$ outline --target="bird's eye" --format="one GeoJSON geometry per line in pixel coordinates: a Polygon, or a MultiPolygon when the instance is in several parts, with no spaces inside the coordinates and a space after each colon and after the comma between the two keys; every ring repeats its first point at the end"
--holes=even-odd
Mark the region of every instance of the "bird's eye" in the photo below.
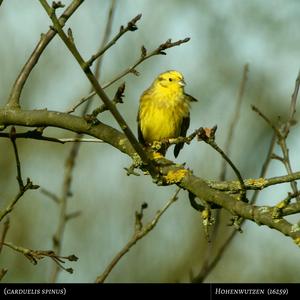
{"type": "Polygon", "coordinates": [[[170,83],[172,80],[172,78],[169,78],[170,83]]]}

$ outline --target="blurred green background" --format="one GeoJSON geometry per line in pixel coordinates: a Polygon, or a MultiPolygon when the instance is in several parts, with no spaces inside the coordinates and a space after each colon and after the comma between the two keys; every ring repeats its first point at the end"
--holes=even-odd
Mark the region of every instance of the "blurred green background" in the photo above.
{"type": "MultiPolygon", "coordinates": [[[[285,120],[288,113],[290,99],[300,64],[300,2],[296,0],[239,1],[235,0],[176,0],[117,0],[112,29],[112,35],[118,32],[119,28],[139,13],[143,14],[138,31],[126,33],[106,55],[103,62],[101,82],[105,83],[138,59],[142,44],[150,51],[169,38],[175,40],[190,37],[191,42],[167,51],[167,55],[151,58],[137,68],[140,73],[139,77],[130,74],[123,79],[127,82],[124,103],[118,107],[129,124],[136,133],[136,119],[139,97],[158,73],[171,69],[178,69],[184,74],[187,84],[186,91],[200,101],[192,106],[190,130],[218,125],[217,141],[220,146],[224,146],[237,97],[244,64],[249,63],[250,70],[240,116],[235,125],[235,134],[231,149],[231,157],[245,178],[257,178],[265,158],[272,133],[270,129],[251,109],[250,105],[255,104],[275,122],[280,115],[285,120]]],[[[62,255],[74,254],[80,258],[77,262],[65,264],[74,268],[74,275],[61,271],[58,278],[58,282],[93,282],[115,255],[127,242],[133,233],[135,212],[144,201],[150,205],[145,212],[144,222],[149,221],[175,191],[175,187],[156,187],[148,176],[127,177],[124,168],[130,165],[130,159],[107,144],[83,143],[73,172],[72,195],[68,202],[69,212],[81,211],[81,216],[68,222],[64,234],[62,255]]],[[[192,209],[185,192],[181,191],[178,200],[165,214],[155,229],[130,250],[108,277],[107,282],[188,282],[191,273],[196,274],[200,271],[207,246],[199,213],[192,209]]],[[[205,282],[300,282],[300,251],[291,240],[271,229],[247,222],[243,234],[238,234],[213,272],[206,278],[205,282]]],[[[60,39],[56,36],[43,54],[25,86],[22,96],[23,109],[41,109],[64,111],[89,92],[90,86],[81,70],[60,39]]],[[[15,79],[40,38],[40,34],[48,30],[50,21],[37,0],[5,0],[0,8],[0,104],[5,105],[15,79]]],[[[33,249],[52,249],[52,235],[58,224],[59,207],[38,190],[26,192],[11,214],[7,241],[33,249]]],[[[39,141],[17,140],[24,178],[30,177],[34,183],[59,195],[62,191],[65,162],[71,146],[39,141]]],[[[87,0],[66,24],[71,27],[78,49],[88,59],[98,48],[104,32],[110,1],[87,0]]],[[[46,257],[35,266],[18,253],[4,247],[0,259],[0,267],[9,269],[2,282],[48,282],[53,265],[46,257]]],[[[222,161],[221,157],[205,144],[193,141],[190,146],[186,146],[176,161],[185,162],[199,177],[218,180],[222,161]]],[[[12,145],[8,139],[0,139],[0,207],[4,208],[17,192],[16,170],[12,145]]],[[[258,204],[272,205],[285,197],[290,188],[288,184],[269,188],[260,193],[258,204]]],[[[294,171],[299,171],[299,127],[295,126],[287,140],[294,171]]],[[[223,212],[223,223],[213,254],[231,230],[227,226],[229,215],[223,212]]],[[[271,177],[287,174],[279,161],[273,161],[267,175],[271,177]]],[[[72,137],[72,133],[55,129],[46,129],[47,136],[72,137]]],[[[109,113],[105,112],[100,117],[101,121],[118,128],[109,113]]],[[[112,97],[121,80],[106,91],[112,97]]],[[[227,179],[235,179],[234,174],[229,170],[227,179]]],[[[95,98],[93,108],[100,102],[95,98]]],[[[170,150],[166,156],[174,158],[170,150]]],[[[299,221],[298,217],[292,217],[293,222],[299,221]]],[[[62,1],[67,5],[72,1],[62,1]]]]}

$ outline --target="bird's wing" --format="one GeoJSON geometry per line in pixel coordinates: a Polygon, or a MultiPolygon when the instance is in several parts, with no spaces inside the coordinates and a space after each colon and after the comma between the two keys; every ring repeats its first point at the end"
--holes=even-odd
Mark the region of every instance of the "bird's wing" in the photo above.
{"type": "MultiPolygon", "coordinates": [[[[187,117],[183,118],[181,126],[181,130],[180,135],[181,137],[185,137],[188,129],[189,128],[190,120],[190,116],[188,115],[187,117]]],[[[175,158],[177,157],[181,149],[183,148],[184,144],[185,143],[178,143],[177,145],[176,143],[174,150],[174,154],[175,158]]]]}
{"type": "MultiPolygon", "coordinates": [[[[190,124],[190,115],[186,116],[188,117],[183,118],[181,128],[180,136],[185,137],[190,124]]],[[[183,148],[184,144],[185,143],[178,143],[177,145],[176,143],[174,150],[174,154],[175,158],[177,157],[181,149],[183,148]]],[[[198,102],[198,100],[192,96],[188,94],[185,93],[185,95],[191,103],[192,102],[198,102]]]]}
{"type": "Polygon", "coordinates": [[[198,102],[198,100],[192,96],[188,94],[185,93],[185,97],[186,95],[187,97],[188,98],[190,102],[198,102]]]}

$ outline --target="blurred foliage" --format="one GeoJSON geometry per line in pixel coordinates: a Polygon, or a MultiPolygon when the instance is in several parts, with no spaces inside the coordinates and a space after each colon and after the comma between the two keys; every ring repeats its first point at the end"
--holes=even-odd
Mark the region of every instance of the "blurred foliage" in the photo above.
{"type": "MultiPolygon", "coordinates": [[[[148,87],[157,74],[168,69],[177,69],[183,72],[187,85],[186,91],[200,100],[193,106],[190,129],[218,125],[217,142],[223,146],[234,109],[244,64],[249,62],[250,70],[240,118],[237,122],[231,156],[245,178],[258,176],[271,136],[271,130],[251,109],[249,104],[255,104],[275,122],[279,116],[285,118],[298,69],[300,44],[299,25],[300,4],[298,0],[270,0],[264,1],[212,0],[166,1],[150,0],[121,0],[117,1],[112,33],[118,32],[120,26],[139,13],[143,14],[138,31],[126,34],[105,56],[102,73],[101,82],[105,82],[137,59],[142,45],[151,50],[169,38],[175,40],[190,36],[191,42],[168,51],[167,56],[153,57],[138,68],[139,78],[131,74],[126,77],[125,103],[119,106],[130,126],[135,129],[139,94],[148,87]]],[[[175,187],[156,187],[147,176],[127,177],[123,168],[129,166],[130,160],[107,144],[82,144],[73,176],[72,195],[69,202],[69,212],[80,210],[82,215],[68,223],[64,234],[63,255],[75,254],[80,260],[72,265],[75,271],[73,275],[61,271],[59,282],[93,282],[113,257],[127,242],[133,231],[134,213],[143,201],[149,204],[144,221],[149,220],[171,195],[175,187]]],[[[200,270],[207,244],[203,236],[200,216],[190,207],[186,194],[182,191],[177,202],[169,209],[155,229],[132,249],[116,267],[108,278],[108,282],[188,282],[191,270],[195,275],[200,270]]],[[[238,234],[218,265],[205,281],[212,282],[299,282],[299,250],[287,239],[276,232],[247,223],[243,234],[238,234]]],[[[22,98],[23,108],[45,108],[64,111],[88,93],[90,87],[85,77],[57,36],[47,48],[25,86],[22,98]]],[[[17,75],[39,39],[41,33],[47,31],[50,21],[36,0],[19,1],[4,1],[0,8],[0,104],[4,105],[17,75]]],[[[52,237],[58,221],[58,206],[38,191],[29,191],[20,201],[11,215],[11,225],[6,239],[16,244],[34,249],[52,249],[52,237]]],[[[62,189],[65,161],[71,144],[60,145],[37,141],[18,140],[23,176],[59,195],[62,189]]],[[[66,25],[72,27],[74,39],[86,59],[97,49],[101,40],[110,1],[89,0],[85,2],[66,25]]],[[[31,265],[24,257],[7,249],[2,250],[0,265],[9,269],[3,282],[48,282],[52,265],[45,259],[36,266],[31,265]]],[[[222,159],[204,144],[194,142],[182,151],[177,161],[184,162],[198,175],[207,179],[218,179],[222,159]]],[[[2,208],[15,194],[17,188],[15,163],[11,143],[7,140],[0,140],[0,204],[2,208]]],[[[287,193],[285,188],[263,191],[258,204],[279,200],[287,193]]],[[[300,164],[296,149],[299,149],[299,129],[295,127],[289,143],[295,170],[300,164]]],[[[228,232],[228,214],[223,214],[223,224],[216,245],[220,245],[228,232]]],[[[274,161],[267,176],[284,175],[284,169],[274,161]]],[[[70,138],[73,134],[54,129],[46,129],[48,135],[70,138]]],[[[106,111],[100,117],[101,121],[118,126],[106,111]]],[[[119,83],[108,89],[109,95],[113,95],[119,83]]],[[[230,171],[227,179],[234,179],[234,174],[230,171]]],[[[100,101],[95,98],[93,107],[100,101]]],[[[171,150],[167,155],[172,158],[171,150]]]]}

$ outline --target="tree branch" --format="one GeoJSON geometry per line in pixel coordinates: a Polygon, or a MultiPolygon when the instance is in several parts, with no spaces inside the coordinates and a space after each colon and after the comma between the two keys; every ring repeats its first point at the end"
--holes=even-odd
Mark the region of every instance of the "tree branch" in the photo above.
{"type": "MultiPolygon", "coordinates": [[[[233,230],[223,243],[221,247],[218,249],[217,253],[212,260],[203,265],[203,267],[199,273],[199,274],[192,278],[192,282],[202,283],[205,279],[218,263],[236,235],[238,231],[237,230],[233,230]]],[[[275,134],[274,134],[270,143],[266,158],[263,164],[260,174],[260,178],[265,177],[266,173],[267,170],[271,160],[271,155],[272,155],[275,144],[276,138],[275,134]]],[[[255,190],[251,199],[250,204],[254,204],[256,201],[258,194],[259,190],[255,190]]],[[[295,210],[290,209],[294,213],[299,212],[300,210],[300,206],[299,204],[299,209],[298,211],[296,206],[295,210]]],[[[245,223],[245,219],[243,219],[240,225],[242,227],[243,223],[245,223]]],[[[284,208],[281,212],[283,216],[286,211],[283,213],[284,208]]]]}
{"type": "Polygon", "coordinates": [[[297,244],[300,244],[300,227],[298,228],[288,222],[282,218],[278,219],[274,219],[273,214],[274,208],[265,206],[257,206],[251,205],[242,201],[236,201],[236,199],[228,194],[211,189],[202,179],[198,178],[190,173],[183,177],[181,181],[178,185],[183,188],[188,190],[194,194],[199,198],[209,203],[217,204],[228,210],[231,214],[239,216],[245,219],[251,220],[259,225],[265,225],[269,227],[269,228],[273,228],[287,236],[291,237],[297,244]]]}
{"type": "Polygon", "coordinates": [[[8,269],[3,268],[1,269],[0,270],[0,282],[2,280],[6,273],[7,273],[8,269]]]}
{"type": "MultiPolygon", "coordinates": [[[[300,172],[297,172],[286,175],[274,177],[267,179],[262,177],[255,179],[245,179],[244,182],[245,188],[248,190],[261,190],[267,187],[274,185],[293,181],[294,180],[299,180],[300,178],[300,172]]],[[[220,182],[212,181],[207,181],[207,184],[212,188],[221,191],[228,191],[232,193],[237,193],[241,190],[240,183],[239,181],[224,181],[220,182]]]]}
{"type": "Polygon", "coordinates": [[[58,20],[55,15],[55,9],[50,7],[45,0],[39,0],[42,5],[48,14],[52,21],[55,29],[58,33],[61,38],[72,54],[77,61],[87,77],[94,88],[97,94],[103,102],[107,107],[123,131],[137,153],[141,159],[152,176],[155,176],[156,172],[155,165],[154,167],[153,163],[146,154],[139,143],[129,127],[117,109],[110,100],[100,85],[85,61],[83,59],[75,46],[73,41],[66,36],[62,29],[58,20]]]}
{"type": "Polygon", "coordinates": [[[131,31],[136,31],[137,29],[136,23],[141,19],[142,15],[143,14],[139,14],[130,21],[128,23],[126,27],[122,26],[121,27],[119,33],[106,45],[105,46],[106,40],[103,44],[103,45],[97,53],[91,56],[91,57],[87,62],[88,66],[91,66],[95,60],[102,56],[105,52],[115,44],[126,32],[131,31]]]}
{"type": "MultiPolygon", "coordinates": [[[[214,221],[211,232],[210,241],[207,246],[204,257],[203,263],[199,274],[194,277],[192,281],[201,279],[200,283],[214,267],[214,263],[210,263],[211,259],[216,264],[219,259],[216,257],[222,257],[223,252],[223,248],[220,248],[215,257],[213,259],[213,251],[212,251],[215,246],[215,242],[217,239],[218,233],[220,226],[220,220],[221,210],[216,210],[213,217],[214,221]]],[[[238,122],[240,114],[241,106],[245,90],[246,83],[248,78],[249,65],[245,63],[243,70],[242,78],[239,86],[239,90],[238,95],[236,100],[235,109],[233,114],[231,120],[224,148],[224,151],[229,157],[230,153],[230,147],[232,143],[234,135],[234,132],[238,122]]],[[[223,159],[220,173],[219,178],[220,181],[224,181],[226,179],[227,167],[227,160],[223,159]]],[[[234,230],[235,234],[238,230],[234,230]]],[[[243,189],[246,189],[245,185],[243,189]]]]}
{"type": "Polygon", "coordinates": [[[66,271],[70,273],[74,273],[72,268],[66,268],[61,264],[66,262],[65,261],[65,260],[72,261],[76,261],[79,259],[74,255],[64,256],[60,256],[55,253],[54,251],[50,250],[34,250],[15,245],[9,242],[4,242],[3,245],[10,248],[15,251],[20,253],[24,255],[29,261],[35,265],[37,264],[39,260],[43,259],[44,257],[48,257],[52,259],[59,267],[66,271]]]}
{"type": "Polygon", "coordinates": [[[291,126],[295,124],[295,120],[294,118],[296,111],[296,104],[299,90],[300,80],[300,72],[299,70],[295,83],[295,87],[291,97],[290,109],[288,119],[284,127],[283,131],[283,135],[286,137],[288,136],[289,132],[291,126]]]}
{"type": "Polygon", "coordinates": [[[2,232],[0,239],[0,255],[3,247],[3,244],[5,240],[5,238],[7,234],[9,227],[9,219],[8,217],[4,223],[3,229],[2,232]]]}
{"type": "Polygon", "coordinates": [[[15,138],[15,136],[16,132],[14,127],[12,127],[9,136],[13,145],[14,152],[15,156],[17,172],[17,179],[19,187],[19,191],[17,195],[15,197],[5,209],[0,211],[0,223],[3,219],[3,218],[11,212],[18,201],[24,194],[27,190],[32,189],[38,189],[39,187],[38,185],[34,185],[30,179],[28,177],[25,186],[24,184],[21,173],[21,166],[16,143],[15,138]]]}
{"type": "Polygon", "coordinates": [[[104,272],[96,278],[96,283],[103,283],[107,277],[111,272],[116,265],[120,260],[135,244],[152,230],[156,225],[161,217],[170,206],[177,200],[177,196],[180,190],[180,187],[168,201],[161,210],[158,211],[155,216],[150,222],[145,225],[142,224],[143,210],[143,205],[140,213],[136,213],[135,231],[128,243],[124,247],[113,259],[106,268],[104,272]]]}
{"type": "MultiPolygon", "coordinates": [[[[292,174],[293,172],[290,161],[289,155],[289,151],[287,145],[286,140],[288,136],[290,128],[295,122],[294,117],[296,110],[296,103],[299,89],[300,79],[300,72],[299,72],[295,83],[295,87],[291,99],[289,115],[288,120],[281,126],[277,126],[272,123],[259,109],[252,105],[252,109],[256,112],[269,124],[276,134],[277,140],[282,152],[283,157],[273,156],[281,161],[285,167],[288,174],[292,174]]],[[[290,184],[293,191],[296,195],[298,192],[297,184],[295,181],[291,181],[290,184]]],[[[298,195],[296,200],[300,201],[300,196],[298,195]]]]}
{"type": "MultiPolygon", "coordinates": [[[[39,42],[30,57],[26,63],[23,67],[15,82],[11,91],[7,105],[7,107],[12,109],[16,108],[20,108],[20,98],[22,90],[32,70],[37,63],[41,55],[51,40],[53,39],[56,34],[55,30],[50,29],[47,33],[42,35],[39,42]]],[[[69,18],[77,9],[81,5],[84,0],[73,0],[72,2],[65,10],[61,15],[59,19],[59,24],[63,27],[69,18]]]]}
{"type": "MultiPolygon", "coordinates": [[[[240,201],[236,201],[236,198],[224,192],[213,189],[202,179],[191,174],[185,168],[166,159],[160,157],[159,170],[164,178],[171,178],[166,176],[171,173],[180,174],[180,176],[163,184],[176,184],[181,187],[188,190],[194,194],[199,198],[210,203],[214,203],[223,207],[231,213],[276,229],[287,235],[292,225],[280,222],[276,220],[272,219],[272,208],[268,208],[269,213],[264,213],[264,207],[255,207],[240,201]]],[[[19,125],[37,127],[47,125],[62,128],[76,132],[81,132],[98,138],[118,149],[135,159],[136,153],[124,134],[109,126],[101,123],[97,125],[91,126],[82,118],[64,113],[54,112],[44,110],[24,111],[0,110],[0,124],[9,125],[19,125]]],[[[286,181],[299,179],[299,172],[294,175],[286,175],[286,181]]],[[[295,231],[290,233],[292,238],[298,237],[299,232],[295,231]]],[[[272,181],[273,184],[280,183],[279,179],[275,177],[272,181]]],[[[257,183],[261,181],[258,179],[253,186],[265,186],[257,183]]]]}
{"type": "MultiPolygon", "coordinates": [[[[40,135],[42,134],[36,130],[31,130],[33,131],[29,131],[21,133],[16,133],[15,135],[15,139],[23,138],[26,139],[32,139],[46,141],[58,143],[62,144],[69,143],[77,143],[86,142],[90,143],[91,142],[98,143],[102,143],[104,142],[98,139],[86,138],[75,138],[77,137],[69,138],[57,138],[40,135]]],[[[9,138],[10,138],[10,134],[8,133],[0,132],[0,137],[9,138]]]]}
{"type": "Polygon", "coordinates": [[[208,144],[220,154],[226,162],[230,165],[237,177],[239,181],[240,185],[240,199],[238,200],[247,201],[246,196],[246,192],[247,190],[245,186],[244,181],[238,169],[231,160],[225,153],[217,144],[215,141],[215,134],[217,127],[216,125],[215,127],[210,130],[209,137],[206,132],[203,128],[198,135],[199,139],[204,141],[204,142],[208,144]]]}
{"type": "MultiPolygon", "coordinates": [[[[234,131],[237,126],[237,122],[239,118],[241,106],[245,90],[246,83],[248,78],[249,66],[248,64],[245,64],[243,70],[242,80],[241,81],[237,99],[236,106],[230,125],[224,148],[224,151],[229,157],[230,153],[230,146],[234,133],[234,131]]],[[[225,180],[226,176],[227,166],[225,159],[223,162],[221,170],[220,179],[221,181],[225,180]]]]}

